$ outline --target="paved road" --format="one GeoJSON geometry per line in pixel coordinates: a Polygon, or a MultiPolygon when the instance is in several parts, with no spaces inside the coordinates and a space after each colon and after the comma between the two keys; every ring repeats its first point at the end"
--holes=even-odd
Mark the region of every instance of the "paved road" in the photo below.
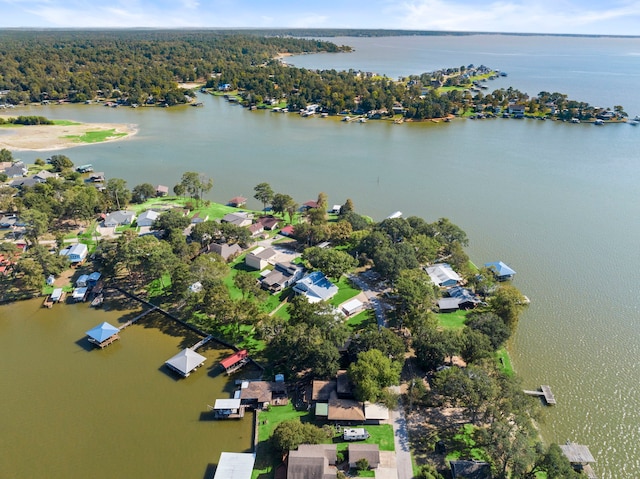
{"type": "Polygon", "coordinates": [[[384,309],[378,296],[384,291],[373,287],[370,284],[358,275],[350,275],[349,278],[356,286],[362,290],[375,313],[378,325],[379,328],[386,327],[387,323],[384,313],[384,309]]]}
{"type": "Polygon", "coordinates": [[[390,411],[390,421],[394,430],[394,439],[396,454],[396,462],[398,479],[413,479],[413,471],[407,425],[402,405],[400,402],[397,408],[390,411]]]}

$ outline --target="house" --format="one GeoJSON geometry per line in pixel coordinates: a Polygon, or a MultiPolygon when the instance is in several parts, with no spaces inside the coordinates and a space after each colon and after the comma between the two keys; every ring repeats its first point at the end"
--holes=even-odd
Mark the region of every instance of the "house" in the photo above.
{"type": "Polygon", "coordinates": [[[196,212],[192,217],[191,220],[191,224],[195,224],[202,223],[208,220],[209,216],[205,214],[201,214],[200,212],[196,212]]]}
{"type": "Polygon", "coordinates": [[[272,293],[276,293],[288,287],[300,279],[304,273],[304,268],[300,265],[288,262],[279,263],[281,262],[275,264],[275,268],[260,279],[262,288],[267,290],[272,293]]]}
{"type": "Polygon", "coordinates": [[[281,220],[272,216],[268,216],[266,217],[262,217],[258,220],[262,225],[264,229],[265,230],[270,231],[275,229],[278,227],[281,220]]]}
{"type": "Polygon", "coordinates": [[[10,187],[21,189],[27,187],[32,187],[43,182],[38,180],[33,177],[28,177],[26,178],[17,178],[11,181],[9,184],[10,187]]]}
{"type": "Polygon", "coordinates": [[[18,161],[13,163],[9,166],[4,168],[3,173],[9,178],[15,178],[27,175],[28,171],[25,165],[22,161],[18,161]]]}
{"type": "Polygon", "coordinates": [[[240,227],[245,227],[251,225],[253,216],[249,213],[240,211],[242,212],[237,212],[226,214],[221,220],[222,222],[229,223],[233,224],[240,227]]]}
{"type": "Polygon", "coordinates": [[[131,211],[126,211],[123,210],[110,213],[104,218],[103,225],[106,227],[115,227],[123,225],[128,225],[132,223],[136,216],[135,212],[131,211]]]}
{"type": "Polygon", "coordinates": [[[142,213],[138,216],[137,223],[138,227],[151,227],[156,220],[157,220],[160,215],[160,213],[156,211],[152,210],[147,210],[142,213]]]}
{"type": "Polygon", "coordinates": [[[95,183],[104,183],[105,181],[105,173],[103,172],[92,172],[87,181],[95,183]]]}
{"type": "Polygon", "coordinates": [[[203,253],[215,253],[219,255],[226,261],[233,258],[242,253],[242,249],[239,244],[234,244],[230,245],[225,243],[223,244],[211,243],[200,252],[203,253]]]}
{"type": "Polygon", "coordinates": [[[287,464],[287,479],[332,479],[337,477],[337,468],[335,467],[337,460],[337,449],[336,444],[318,444],[316,445],[300,444],[297,450],[293,450],[289,452],[287,464]]]}
{"type": "Polygon", "coordinates": [[[65,249],[60,252],[61,255],[66,255],[71,263],[79,263],[85,260],[88,254],[88,246],[82,243],[78,243],[65,249]]]}
{"type": "Polygon", "coordinates": [[[188,377],[191,373],[193,371],[199,367],[205,362],[206,358],[188,347],[165,362],[165,365],[170,369],[178,373],[183,377],[188,377]]]}
{"type": "Polygon", "coordinates": [[[513,278],[516,273],[513,269],[501,261],[491,262],[484,265],[487,268],[492,271],[498,281],[504,281],[513,279],[513,278]]]}
{"type": "Polygon", "coordinates": [[[331,393],[331,394],[328,404],[328,413],[327,418],[329,421],[333,421],[341,423],[356,423],[360,424],[365,421],[365,417],[362,403],[361,402],[349,399],[339,399],[335,391],[331,393]]]}
{"type": "Polygon", "coordinates": [[[351,468],[357,468],[358,460],[365,459],[371,469],[376,469],[380,463],[380,453],[378,444],[349,444],[348,448],[349,466],[351,468]]]}
{"type": "Polygon", "coordinates": [[[242,453],[222,452],[217,466],[215,474],[213,479],[251,479],[255,461],[255,454],[251,453],[242,453]]]}
{"type": "Polygon", "coordinates": [[[259,247],[247,254],[245,258],[245,263],[248,267],[259,270],[263,269],[273,261],[277,255],[277,252],[272,248],[259,247]]]}
{"type": "Polygon", "coordinates": [[[458,307],[461,309],[470,309],[475,307],[482,302],[474,292],[467,288],[460,286],[454,286],[447,290],[449,297],[457,299],[458,303],[458,307]]]}
{"type": "Polygon", "coordinates": [[[525,109],[526,109],[525,105],[519,104],[512,104],[508,106],[508,108],[507,112],[512,115],[513,115],[514,118],[523,118],[525,113],[525,109]]]}
{"type": "Polygon", "coordinates": [[[247,200],[247,198],[240,196],[236,196],[229,200],[227,204],[228,206],[237,207],[241,207],[245,205],[247,200]]]}
{"type": "Polygon", "coordinates": [[[56,173],[52,173],[48,171],[44,170],[41,170],[40,172],[34,175],[33,176],[34,179],[41,183],[45,183],[47,179],[51,178],[54,179],[58,178],[58,174],[56,173]]]}
{"type": "Polygon", "coordinates": [[[169,191],[169,190],[168,186],[162,185],[157,185],[155,191],[156,189],[156,196],[159,197],[163,197],[168,195],[169,191]]]}
{"type": "Polygon", "coordinates": [[[303,211],[307,210],[312,209],[318,208],[319,204],[315,201],[311,200],[304,203],[303,204],[300,209],[303,211]]]}
{"type": "Polygon", "coordinates": [[[280,234],[284,236],[289,237],[293,236],[294,230],[294,229],[293,225],[287,225],[280,230],[280,234]]]}
{"type": "Polygon", "coordinates": [[[304,277],[295,283],[293,289],[297,294],[301,294],[305,296],[309,302],[314,303],[328,300],[338,293],[338,287],[329,281],[322,272],[316,271],[304,277]]]}
{"type": "Polygon", "coordinates": [[[457,298],[445,297],[447,298],[440,298],[437,302],[438,308],[440,313],[445,313],[454,312],[459,309],[459,302],[457,298]]]}
{"type": "Polygon", "coordinates": [[[328,212],[330,213],[335,214],[340,214],[340,213],[342,206],[340,205],[333,205],[332,209],[328,212]]]}
{"type": "Polygon", "coordinates": [[[262,224],[259,222],[258,223],[254,223],[248,226],[248,230],[250,231],[252,237],[258,236],[259,235],[264,232],[264,228],[262,224]]]}
{"type": "Polygon", "coordinates": [[[311,399],[312,403],[327,403],[331,397],[331,393],[336,391],[337,384],[335,380],[312,380],[312,386],[311,399]]]}
{"type": "Polygon", "coordinates": [[[491,469],[489,464],[485,462],[479,461],[456,460],[450,461],[451,473],[452,479],[491,479],[491,469]]]}
{"type": "Polygon", "coordinates": [[[81,165],[75,168],[78,173],[85,174],[93,171],[93,165],[91,164],[84,164],[86,165],[81,165]]]}
{"type": "Polygon", "coordinates": [[[434,284],[440,287],[454,286],[455,285],[462,281],[462,279],[452,268],[449,264],[441,263],[424,268],[434,284]]]}

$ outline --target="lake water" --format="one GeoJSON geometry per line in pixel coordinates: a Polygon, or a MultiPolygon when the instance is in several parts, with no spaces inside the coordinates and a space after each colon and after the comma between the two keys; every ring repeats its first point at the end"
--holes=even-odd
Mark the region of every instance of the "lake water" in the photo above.
{"type": "MultiPolygon", "coordinates": [[[[25,110],[52,118],[138,124],[139,134],[127,141],[63,150],[76,164],[91,163],[110,177],[126,178],[130,187],[142,182],[176,185],[184,171],[200,171],[215,179],[211,198],[222,203],[237,195],[251,197],[255,185],[266,180],[277,191],[292,195],[300,204],[326,191],[331,205],[352,197],[357,210],[378,220],[397,210],[432,221],[445,216],[462,227],[472,240],[468,250],[474,263],[503,260],[518,272],[515,285],[532,300],[509,347],[516,367],[528,388],[550,383],[559,405],[545,411],[541,429],[544,439],[561,443],[570,440],[589,445],[597,461],[595,468],[600,478],[640,478],[640,398],[638,394],[640,339],[638,285],[640,230],[640,128],[622,124],[599,127],[527,120],[493,120],[393,125],[386,122],[353,123],[245,110],[218,98],[200,95],[205,108],[137,109],[79,105],[37,107],[25,110]]],[[[146,396],[149,418],[137,424],[150,437],[167,422],[188,423],[193,443],[206,443],[207,453],[181,477],[201,477],[205,462],[217,462],[220,445],[208,437],[221,437],[218,423],[198,423],[198,415],[223,387],[214,379],[198,375],[176,383],[157,370],[181,340],[141,326],[126,330],[122,341],[107,351],[88,353],[75,343],[101,316],[69,315],[66,306],[40,313],[36,305],[0,307],[0,357],[21,391],[40,391],[43,382],[51,388],[60,385],[61,392],[47,399],[61,417],[85,416],[114,404],[122,423],[137,420],[144,401],[125,409],[118,392],[146,396]],[[74,354],[83,361],[58,371],[56,380],[44,380],[40,366],[74,354]],[[36,357],[27,360],[6,346],[17,344],[36,357]],[[38,340],[34,348],[28,341],[32,335],[45,337],[48,330],[52,341],[38,340]],[[90,381],[95,394],[83,401],[85,381],[90,381]],[[206,394],[195,390],[211,381],[206,394]],[[181,399],[194,402],[182,411],[181,399]],[[157,394],[146,394],[149,381],[157,394]],[[74,396],[73,410],[64,398],[74,396]],[[135,355],[149,356],[147,365],[135,355]],[[113,389],[112,381],[127,382],[113,389]],[[90,375],[97,370],[107,379],[90,375]]],[[[508,71],[509,77],[495,81],[496,88],[511,86],[533,94],[543,90],[565,92],[569,97],[604,106],[623,105],[632,117],[640,113],[636,87],[640,73],[640,39],[476,36],[468,37],[418,37],[333,39],[356,46],[354,54],[310,55],[286,59],[291,63],[311,68],[352,68],[395,76],[475,63],[508,71]]],[[[83,441],[71,433],[84,427],[85,420],[67,421],[69,440],[60,434],[61,423],[46,433],[42,443],[67,443],[70,451],[81,443],[87,455],[102,455],[102,445],[126,443],[145,452],[138,457],[158,467],[153,473],[141,472],[137,460],[124,460],[110,448],[104,460],[118,455],[119,467],[137,477],[171,477],[176,458],[165,450],[176,442],[169,432],[151,448],[111,426],[104,411],[104,433],[98,424],[93,442],[83,441]]],[[[33,470],[35,438],[23,432],[47,428],[48,421],[30,412],[32,394],[16,393],[11,406],[22,414],[21,422],[11,421],[3,438],[24,435],[20,441],[5,441],[1,452],[16,465],[15,478],[33,470]]],[[[72,469],[59,449],[57,461],[68,468],[47,477],[94,476],[90,461],[72,469]]],[[[18,152],[16,156],[30,162],[50,152],[18,152]]],[[[244,450],[249,442],[243,437],[224,450],[244,450]]]]}

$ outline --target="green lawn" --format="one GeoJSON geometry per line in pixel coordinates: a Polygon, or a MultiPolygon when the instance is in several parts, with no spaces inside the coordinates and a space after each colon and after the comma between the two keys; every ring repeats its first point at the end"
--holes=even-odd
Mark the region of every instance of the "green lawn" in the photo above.
{"type": "Polygon", "coordinates": [[[358,331],[366,328],[371,325],[376,325],[377,322],[374,310],[367,309],[353,316],[348,318],[347,322],[347,326],[353,331],[358,331]]]}
{"type": "Polygon", "coordinates": [[[509,376],[513,376],[515,373],[511,362],[510,357],[506,349],[503,347],[496,352],[496,358],[498,365],[502,372],[509,376]]]}
{"type": "Polygon", "coordinates": [[[124,133],[116,133],[115,129],[108,129],[110,130],[96,131],[89,131],[82,135],[67,135],[62,138],[70,138],[77,143],[95,143],[102,142],[110,138],[115,138],[125,136],[128,134],[124,133]]]}
{"type": "Polygon", "coordinates": [[[81,125],[82,123],[77,122],[69,120],[52,120],[52,121],[54,125],[65,126],[70,126],[81,125]]]}
{"type": "Polygon", "coordinates": [[[448,329],[460,329],[464,327],[464,325],[468,311],[463,310],[459,310],[451,313],[435,313],[438,319],[438,323],[441,328],[448,329]]]}
{"type": "Polygon", "coordinates": [[[337,306],[346,301],[354,297],[360,293],[360,290],[353,287],[350,283],[347,277],[343,276],[338,283],[335,283],[339,290],[338,292],[330,301],[331,305],[337,306]]]}

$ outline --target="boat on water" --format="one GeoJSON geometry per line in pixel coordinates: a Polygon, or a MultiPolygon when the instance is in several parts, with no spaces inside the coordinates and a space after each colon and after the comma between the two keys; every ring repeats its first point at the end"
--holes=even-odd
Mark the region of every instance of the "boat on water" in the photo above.
{"type": "Polygon", "coordinates": [[[90,304],[91,307],[99,308],[98,307],[102,306],[102,305],[104,301],[104,296],[103,294],[99,294],[94,297],[90,304]]]}
{"type": "Polygon", "coordinates": [[[597,119],[594,121],[594,125],[599,126],[600,126],[604,125],[604,121],[601,119],[597,119]]]}

